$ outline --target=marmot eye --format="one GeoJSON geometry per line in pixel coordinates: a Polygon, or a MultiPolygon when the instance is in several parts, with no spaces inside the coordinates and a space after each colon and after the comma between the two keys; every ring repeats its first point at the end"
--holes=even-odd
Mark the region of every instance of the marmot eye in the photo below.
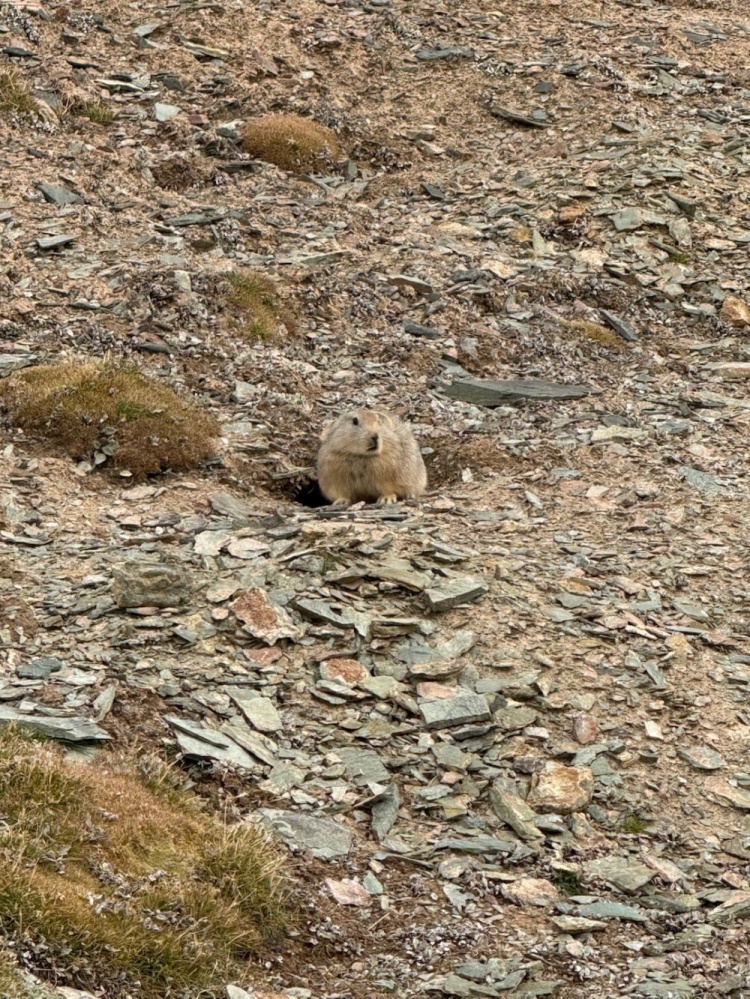
{"type": "Polygon", "coordinates": [[[357,417],[353,417],[352,419],[352,423],[354,426],[358,426],[359,425],[359,421],[357,417]]]}

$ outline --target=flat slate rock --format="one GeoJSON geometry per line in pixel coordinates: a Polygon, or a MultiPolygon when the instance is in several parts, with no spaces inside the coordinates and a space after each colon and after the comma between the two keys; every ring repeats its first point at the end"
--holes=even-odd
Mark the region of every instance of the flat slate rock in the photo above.
{"type": "Polygon", "coordinates": [[[434,61],[446,59],[465,58],[474,59],[474,53],[471,49],[460,46],[452,46],[448,47],[435,49],[421,49],[416,54],[416,58],[422,61],[434,61]]]}
{"type": "Polygon", "coordinates": [[[446,976],[441,988],[442,993],[446,995],[460,997],[468,997],[468,999],[477,999],[482,996],[493,997],[500,994],[497,988],[466,979],[454,974],[446,976]]]}
{"type": "Polygon", "coordinates": [[[182,109],[178,106],[164,103],[154,103],[154,117],[159,122],[166,122],[180,114],[182,109]]]}
{"type": "Polygon", "coordinates": [[[561,932],[570,934],[585,933],[605,929],[607,924],[602,920],[589,919],[584,917],[567,915],[551,917],[551,921],[561,932]]]}
{"type": "Polygon", "coordinates": [[[750,917],[750,891],[743,889],[729,892],[722,904],[711,912],[708,917],[710,923],[721,926],[728,925],[736,920],[750,917]]]}
{"type": "Polygon", "coordinates": [[[438,330],[416,323],[409,321],[404,321],[404,331],[414,336],[430,339],[439,339],[441,334],[438,330]]]}
{"type": "Polygon", "coordinates": [[[29,366],[35,363],[39,356],[28,352],[19,352],[10,354],[4,353],[0,353],[0,377],[5,377],[15,371],[29,366]]]}
{"type": "Polygon", "coordinates": [[[28,58],[39,59],[39,54],[19,46],[12,45],[3,47],[2,53],[12,58],[28,58]]]}
{"type": "Polygon", "coordinates": [[[59,205],[78,204],[83,200],[79,196],[62,185],[58,184],[45,184],[41,183],[36,186],[47,202],[59,205]]]}
{"type": "Polygon", "coordinates": [[[518,845],[518,840],[502,840],[486,834],[481,834],[476,836],[460,838],[453,837],[440,840],[433,845],[435,850],[446,850],[476,854],[512,853],[518,845]]]}
{"type": "Polygon", "coordinates": [[[186,757],[202,759],[214,759],[222,763],[248,770],[257,770],[256,761],[246,750],[232,739],[215,729],[174,715],[168,715],[163,718],[173,729],[180,749],[186,757]]]}
{"type": "Polygon", "coordinates": [[[387,783],[390,779],[390,775],[376,751],[354,747],[339,747],[333,751],[343,761],[346,771],[346,775],[358,785],[364,785],[371,782],[378,783],[387,783]]]}
{"type": "Polygon", "coordinates": [[[750,792],[732,784],[727,780],[715,776],[706,779],[704,786],[707,793],[724,805],[729,805],[740,810],[750,811],[750,792]]]}
{"type": "Polygon", "coordinates": [[[36,244],[39,249],[44,250],[48,250],[60,248],[69,244],[75,241],[76,236],[69,234],[55,235],[57,236],[41,237],[36,240],[36,244]]]}
{"type": "Polygon", "coordinates": [[[94,722],[82,717],[58,717],[29,715],[7,705],[0,705],[0,725],[11,723],[16,723],[23,729],[43,736],[47,738],[67,742],[83,742],[108,740],[112,737],[103,729],[94,722]]]}
{"type": "Polygon", "coordinates": [[[584,870],[588,876],[600,879],[622,891],[635,892],[653,879],[655,872],[638,861],[622,857],[611,856],[594,859],[584,862],[584,870]]]}
{"type": "Polygon", "coordinates": [[[271,770],[266,780],[260,783],[260,789],[275,795],[285,794],[294,788],[300,786],[305,782],[306,774],[303,770],[289,763],[278,763],[271,770]]]}
{"type": "Polygon", "coordinates": [[[714,476],[692,467],[683,465],[678,467],[678,472],[680,476],[687,484],[708,496],[713,497],[722,492],[722,488],[719,482],[714,476]]]}
{"type": "Polygon", "coordinates": [[[267,697],[250,695],[244,688],[234,687],[229,687],[226,691],[239,708],[243,715],[253,728],[263,733],[273,733],[279,731],[283,728],[283,723],[273,700],[267,697]]]}
{"type": "Polygon", "coordinates": [[[320,859],[329,860],[345,856],[349,853],[352,841],[351,833],[348,829],[331,818],[284,810],[264,808],[259,810],[259,814],[266,820],[290,848],[301,850],[309,850],[313,856],[320,859]]]}
{"type": "Polygon", "coordinates": [[[247,503],[227,492],[219,492],[209,497],[209,501],[212,508],[216,513],[237,521],[246,522],[253,516],[253,508],[247,503]]]}
{"type": "Polygon", "coordinates": [[[427,295],[432,294],[434,290],[431,284],[421,279],[411,275],[403,274],[394,274],[387,277],[388,284],[401,288],[410,288],[419,294],[427,295]]]}
{"type": "Polygon", "coordinates": [[[164,219],[164,224],[168,226],[179,227],[199,226],[212,224],[225,218],[235,217],[239,213],[235,212],[225,214],[216,209],[208,209],[204,211],[198,211],[186,213],[178,216],[171,216],[164,219]]]}
{"type": "Polygon", "coordinates": [[[374,803],[371,811],[372,815],[372,829],[379,841],[383,841],[395,824],[401,804],[401,797],[398,787],[395,783],[389,785],[384,793],[374,803]]]}
{"type": "Polygon", "coordinates": [[[369,639],[372,626],[371,618],[349,607],[335,608],[323,600],[298,598],[293,603],[294,608],[306,618],[316,621],[322,621],[335,627],[355,629],[364,639],[369,639]]]}
{"type": "Polygon", "coordinates": [[[54,657],[41,657],[27,663],[23,663],[19,665],[16,671],[19,677],[27,679],[47,679],[51,673],[58,672],[63,669],[65,664],[60,660],[54,657]]]}
{"type": "Polygon", "coordinates": [[[637,334],[631,325],[614,313],[605,309],[600,309],[600,315],[609,326],[617,333],[626,340],[631,342],[637,340],[637,334]]]}
{"type": "Polygon", "coordinates": [[[234,600],[230,608],[236,617],[243,623],[243,631],[271,646],[283,639],[298,640],[303,632],[295,625],[285,609],[274,604],[263,589],[256,587],[251,587],[234,600]]]}
{"type": "Polygon", "coordinates": [[[677,747],[677,755],[696,769],[708,771],[720,769],[725,765],[725,761],[721,754],[711,747],[705,746],[699,746],[695,747],[683,748],[677,747]]]}
{"type": "Polygon", "coordinates": [[[527,803],[541,812],[565,815],[583,810],[590,802],[594,791],[594,778],[592,772],[586,767],[567,766],[549,759],[538,776],[537,781],[527,797],[527,803]]]}
{"type": "Polygon", "coordinates": [[[434,729],[447,728],[460,725],[489,720],[491,716],[487,701],[484,696],[468,691],[462,690],[453,697],[441,698],[420,703],[419,708],[423,719],[428,729],[434,729]]]}
{"type": "Polygon", "coordinates": [[[424,592],[429,609],[434,612],[445,612],[457,606],[475,601],[485,595],[488,591],[488,586],[483,580],[466,577],[460,577],[449,580],[440,586],[428,587],[424,592]]]}
{"type": "Polygon", "coordinates": [[[237,724],[235,720],[224,722],[220,727],[221,733],[227,735],[230,740],[245,750],[254,758],[264,763],[268,766],[275,767],[277,763],[275,752],[275,743],[268,737],[258,732],[252,731],[244,725],[237,724]]]}
{"type": "Polygon", "coordinates": [[[509,108],[495,106],[490,109],[492,115],[503,119],[512,123],[528,127],[541,128],[548,127],[549,122],[544,120],[529,116],[509,108]]]}
{"type": "Polygon", "coordinates": [[[596,428],[592,433],[591,438],[592,443],[614,441],[636,441],[648,437],[648,430],[642,428],[612,425],[613,426],[605,426],[596,428]]]}
{"type": "Polygon", "coordinates": [[[490,789],[490,802],[493,810],[498,817],[509,826],[523,839],[529,841],[544,838],[544,834],[534,823],[537,814],[519,795],[512,790],[503,781],[497,780],[490,789]]]}
{"type": "Polygon", "coordinates": [[[625,921],[646,922],[648,917],[643,910],[635,906],[620,903],[601,901],[578,906],[578,914],[584,917],[596,919],[616,919],[625,921]]]}
{"type": "Polygon", "coordinates": [[[443,389],[444,394],[451,398],[490,408],[525,399],[543,401],[563,401],[583,398],[590,394],[591,388],[584,385],[552,383],[544,380],[532,379],[511,379],[502,381],[487,379],[467,379],[455,380],[448,386],[443,389]]]}

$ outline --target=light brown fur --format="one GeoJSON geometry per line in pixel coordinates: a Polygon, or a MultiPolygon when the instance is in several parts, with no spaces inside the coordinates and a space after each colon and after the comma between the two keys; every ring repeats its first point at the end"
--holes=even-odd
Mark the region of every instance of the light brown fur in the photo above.
{"type": "Polygon", "coordinates": [[[382,411],[359,409],[342,414],[323,431],[318,458],[318,482],[323,495],[334,504],[350,504],[360,502],[394,503],[399,499],[419,497],[427,487],[426,468],[418,445],[409,427],[394,416],[382,411]]]}

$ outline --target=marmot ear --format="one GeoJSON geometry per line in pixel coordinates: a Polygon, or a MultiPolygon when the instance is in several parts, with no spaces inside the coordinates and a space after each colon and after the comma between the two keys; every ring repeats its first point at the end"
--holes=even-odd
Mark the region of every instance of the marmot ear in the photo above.
{"type": "Polygon", "coordinates": [[[320,440],[323,444],[329,437],[334,425],[335,421],[332,421],[325,425],[322,430],[320,434],[320,440]]]}

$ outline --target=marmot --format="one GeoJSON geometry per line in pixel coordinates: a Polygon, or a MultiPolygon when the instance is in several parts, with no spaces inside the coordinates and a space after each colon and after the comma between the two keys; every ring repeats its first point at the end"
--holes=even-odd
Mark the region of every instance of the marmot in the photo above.
{"type": "Polygon", "coordinates": [[[427,484],[427,473],[419,447],[409,427],[394,416],[378,410],[357,409],[341,415],[323,431],[317,464],[319,488],[327,500],[335,504],[351,504],[363,501],[368,502],[393,503],[402,498],[416,498],[425,491],[427,484]]]}

